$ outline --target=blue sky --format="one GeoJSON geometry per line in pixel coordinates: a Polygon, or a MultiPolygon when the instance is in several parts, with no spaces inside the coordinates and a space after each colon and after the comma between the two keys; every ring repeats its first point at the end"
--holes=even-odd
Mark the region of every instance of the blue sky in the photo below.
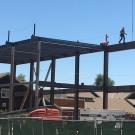
{"type": "MultiPolygon", "coordinates": [[[[1,0],[0,7],[0,18],[1,22],[0,29],[0,45],[4,44],[7,39],[7,31],[10,30],[11,32],[11,36],[10,41],[16,41],[25,39],[30,37],[32,33],[33,29],[33,24],[36,23],[37,27],[36,31],[36,35],[39,36],[69,40],[74,40],[72,41],[80,40],[81,42],[85,42],[98,44],[104,40],[104,35],[107,33],[109,37],[110,44],[118,43],[119,37],[119,32],[122,26],[124,26],[127,34],[126,41],[132,41],[132,25],[131,6],[132,0],[68,0],[24,0],[20,1],[16,0],[8,1],[10,0],[1,0]]],[[[120,85],[135,84],[135,50],[134,50],[120,52],[114,53],[109,54],[110,61],[109,62],[109,76],[114,80],[116,85],[120,85]]],[[[96,74],[103,72],[103,53],[97,53],[95,54],[81,55],[80,68],[80,83],[83,82],[86,84],[93,84],[96,74]]],[[[69,82],[74,83],[74,56],[72,58],[57,60],[56,77],[56,81],[69,82]]],[[[29,65],[21,65],[17,67],[17,74],[24,72],[28,81],[29,75],[29,65]]],[[[41,63],[41,68],[40,79],[44,79],[50,61],[46,61],[48,62],[41,63]]],[[[5,72],[10,71],[9,65],[0,64],[0,72],[5,72]]],[[[135,0],[134,0],[134,15],[135,13],[135,0]]],[[[134,26],[135,24],[135,16],[134,18],[134,26]]],[[[135,40],[135,35],[133,39],[135,40]]]]}

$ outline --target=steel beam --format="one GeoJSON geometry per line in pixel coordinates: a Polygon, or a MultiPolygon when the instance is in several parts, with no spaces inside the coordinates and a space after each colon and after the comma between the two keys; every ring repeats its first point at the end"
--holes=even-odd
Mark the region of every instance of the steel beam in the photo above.
{"type": "Polygon", "coordinates": [[[38,103],[39,91],[39,74],[40,66],[40,62],[41,48],[41,42],[38,42],[38,49],[37,47],[38,51],[37,59],[36,68],[36,84],[35,89],[36,87],[35,94],[35,107],[38,107],[38,103]]]}
{"type": "Polygon", "coordinates": [[[14,100],[13,95],[14,91],[13,93],[14,89],[14,84],[13,86],[14,81],[14,77],[15,73],[14,75],[14,70],[15,66],[14,68],[15,64],[15,48],[16,47],[12,46],[11,51],[11,61],[10,74],[10,92],[9,105],[9,111],[13,111],[14,107],[14,102],[13,98],[14,100]]]}
{"type": "Polygon", "coordinates": [[[16,79],[16,66],[17,66],[14,60],[14,83],[16,79]]]}
{"type": "MultiPolygon", "coordinates": [[[[58,89],[54,90],[54,94],[62,94],[75,93],[76,91],[76,89],[72,89],[68,88],[70,89],[66,88],[68,89],[58,89]]],[[[79,94],[81,92],[91,92],[89,93],[98,92],[103,92],[100,90],[86,89],[78,89],[79,94]]],[[[50,90],[44,90],[43,93],[44,95],[48,95],[50,92],[50,90]]]]}
{"type": "Polygon", "coordinates": [[[104,52],[104,63],[103,76],[103,109],[107,109],[108,107],[108,51],[105,45],[104,52]]]}
{"type": "Polygon", "coordinates": [[[74,105],[74,109],[75,115],[74,116],[75,120],[76,120],[80,119],[78,117],[79,111],[78,107],[79,101],[79,67],[80,59],[80,55],[77,53],[75,57],[75,95],[74,100],[75,104],[74,105]]]}
{"type": "Polygon", "coordinates": [[[54,57],[52,57],[51,70],[51,82],[52,84],[50,92],[50,102],[53,106],[54,104],[54,93],[55,83],[54,85],[55,81],[55,69],[56,61],[54,57]]]}
{"type": "MultiPolygon", "coordinates": [[[[130,93],[135,92],[135,86],[133,85],[129,86],[131,85],[127,86],[116,86],[108,87],[109,91],[108,89],[108,93],[124,93],[122,92],[126,93],[130,93]]],[[[62,94],[75,93],[76,89],[71,88],[68,88],[64,89],[57,89],[53,92],[56,94],[62,94]]],[[[95,86],[94,90],[92,87],[88,89],[79,89],[79,93],[82,92],[102,92],[102,87],[98,86],[95,86]]],[[[50,92],[50,90],[44,90],[43,93],[45,94],[49,94],[50,92]]]]}
{"type": "Polygon", "coordinates": [[[107,89],[109,89],[109,93],[115,93],[126,92],[130,93],[128,92],[135,92],[135,85],[125,85],[123,86],[112,86],[107,89]]]}
{"type": "Polygon", "coordinates": [[[32,96],[33,90],[33,83],[32,85],[34,75],[33,70],[34,72],[34,61],[31,61],[30,66],[30,78],[29,91],[29,105],[31,109],[32,107],[33,99],[32,101],[33,94],[32,96]]]}
{"type": "Polygon", "coordinates": [[[135,41],[131,41],[133,42],[127,42],[123,44],[119,44],[111,45],[108,46],[108,51],[111,52],[124,51],[124,50],[135,49],[135,41]]]}
{"type": "MultiPolygon", "coordinates": [[[[54,86],[58,88],[61,88],[59,89],[54,90],[54,93],[56,94],[65,93],[63,94],[68,93],[75,93],[75,84],[71,84],[59,83],[54,83],[54,86]]],[[[125,85],[123,86],[114,86],[108,87],[108,93],[116,93],[127,92],[125,93],[135,92],[135,85],[125,85]]],[[[100,92],[98,91],[102,92],[102,86],[86,85],[81,85],[77,86],[79,87],[79,92],[100,92]]],[[[27,85],[29,85],[30,83],[31,82],[26,82],[24,83],[13,83],[14,86],[27,85]]],[[[45,82],[44,87],[50,87],[52,86],[51,82],[45,82]]],[[[6,84],[0,84],[0,88],[5,87],[10,87],[10,83],[6,84]]],[[[37,82],[32,82],[31,84],[35,84],[37,82]]],[[[46,89],[45,91],[47,91],[46,89]]],[[[40,85],[40,82],[39,83],[40,85]]],[[[50,90],[49,91],[50,93],[50,90]]]]}
{"type": "MultiPolygon", "coordinates": [[[[124,93],[122,92],[126,93],[135,92],[135,85],[129,85],[125,86],[116,86],[108,87],[109,90],[108,93],[124,93]]],[[[54,94],[62,94],[75,93],[76,89],[68,88],[64,89],[56,89],[54,90],[54,94]]],[[[91,89],[78,89],[79,93],[82,92],[88,92],[92,93],[97,92],[102,92],[102,87],[100,86],[95,86],[95,89],[91,88],[93,89],[89,88],[91,89]]],[[[44,95],[46,95],[50,94],[50,90],[46,90],[42,91],[44,95]]]]}
{"type": "Polygon", "coordinates": [[[50,63],[47,73],[45,77],[44,81],[48,81],[47,80],[49,76],[50,70],[51,72],[51,67],[52,63],[50,63]]]}
{"type": "MultiPolygon", "coordinates": [[[[74,88],[75,90],[75,87],[76,89],[75,84],[62,83],[58,83],[54,82],[53,86],[54,84],[54,87],[59,88],[74,88]]],[[[102,87],[98,87],[93,85],[78,85],[78,88],[81,89],[94,89],[94,90],[98,88],[98,89],[102,87]]],[[[47,82],[44,81],[39,81],[39,86],[46,87],[52,87],[52,83],[50,82],[45,81],[47,82]]]]}

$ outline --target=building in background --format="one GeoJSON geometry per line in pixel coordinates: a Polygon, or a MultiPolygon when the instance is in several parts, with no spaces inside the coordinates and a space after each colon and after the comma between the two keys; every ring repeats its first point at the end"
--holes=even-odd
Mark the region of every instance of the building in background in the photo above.
{"type": "MultiPolygon", "coordinates": [[[[5,83],[5,85],[10,84],[10,74],[8,73],[0,73],[0,84],[4,85],[0,87],[0,110],[3,111],[7,111],[9,107],[9,103],[10,91],[10,87],[8,86],[4,86],[5,83]]],[[[14,110],[18,110],[20,109],[27,108],[28,106],[28,98],[25,98],[26,92],[28,91],[28,87],[25,85],[22,84],[14,86],[13,94],[14,96],[13,101],[14,99],[13,104],[13,106],[14,110]],[[22,102],[25,100],[26,100],[26,102],[22,102]]],[[[15,79],[15,83],[19,83],[21,82],[17,79],[15,79]]]]}

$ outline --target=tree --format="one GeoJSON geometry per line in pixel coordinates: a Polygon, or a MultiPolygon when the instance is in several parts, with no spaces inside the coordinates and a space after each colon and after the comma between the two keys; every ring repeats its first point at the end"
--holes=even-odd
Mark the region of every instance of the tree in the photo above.
{"type": "MultiPolygon", "coordinates": [[[[102,86],[103,84],[103,75],[101,74],[97,74],[97,76],[96,76],[94,84],[97,86],[102,86]]],[[[108,86],[114,86],[115,82],[111,79],[108,77],[108,86]]]]}
{"type": "Polygon", "coordinates": [[[25,75],[21,73],[17,76],[17,79],[22,82],[26,82],[25,77],[25,75]]]}

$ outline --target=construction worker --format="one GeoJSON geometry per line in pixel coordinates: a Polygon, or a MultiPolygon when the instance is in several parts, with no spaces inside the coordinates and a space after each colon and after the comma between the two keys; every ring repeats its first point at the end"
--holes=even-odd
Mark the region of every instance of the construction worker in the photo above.
{"type": "Polygon", "coordinates": [[[108,39],[109,37],[106,33],[105,38],[105,39],[107,46],[109,42],[108,39]]]}
{"type": "Polygon", "coordinates": [[[127,35],[125,32],[125,28],[123,26],[122,29],[120,31],[120,36],[119,45],[123,39],[123,43],[125,43],[125,35],[127,35]]]}
{"type": "Polygon", "coordinates": [[[105,38],[105,40],[101,43],[100,44],[100,45],[107,46],[109,42],[108,39],[109,37],[106,33],[105,38]]]}

